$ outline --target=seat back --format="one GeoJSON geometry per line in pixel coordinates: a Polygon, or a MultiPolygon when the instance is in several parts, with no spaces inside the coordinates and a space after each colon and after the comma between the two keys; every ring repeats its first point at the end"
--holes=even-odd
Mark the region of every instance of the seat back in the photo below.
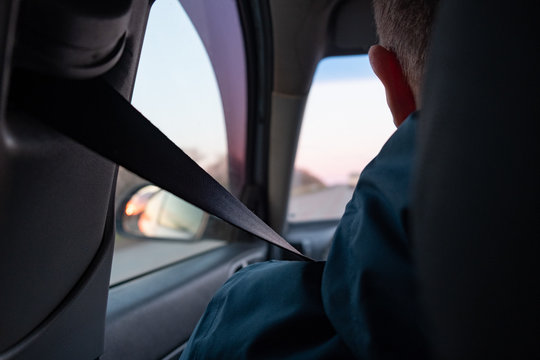
{"type": "Polygon", "coordinates": [[[419,283],[437,357],[450,359],[507,358],[539,358],[540,310],[540,263],[537,258],[540,253],[540,137],[539,75],[540,51],[536,34],[538,7],[536,2],[481,1],[455,0],[442,2],[435,28],[423,97],[424,106],[420,121],[419,142],[420,157],[416,177],[413,219],[414,240],[419,268],[419,283]]]}

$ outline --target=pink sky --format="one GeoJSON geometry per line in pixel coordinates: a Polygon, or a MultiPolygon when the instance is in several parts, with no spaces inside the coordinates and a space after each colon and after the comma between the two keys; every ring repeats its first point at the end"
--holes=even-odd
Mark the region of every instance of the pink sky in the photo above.
{"type": "Polygon", "coordinates": [[[313,84],[308,100],[300,137],[296,163],[296,167],[304,169],[323,180],[327,185],[347,182],[350,173],[360,172],[379,151],[383,144],[395,130],[390,112],[386,104],[384,89],[376,78],[317,82],[313,84]]]}

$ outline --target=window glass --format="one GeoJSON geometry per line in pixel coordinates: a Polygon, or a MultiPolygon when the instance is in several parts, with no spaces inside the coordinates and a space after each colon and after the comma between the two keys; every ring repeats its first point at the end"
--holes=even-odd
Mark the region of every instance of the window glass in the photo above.
{"type": "Polygon", "coordinates": [[[177,0],[159,0],[153,5],[147,27],[132,100],[133,105],[149,119],[163,132],[206,170],[214,170],[214,176],[226,183],[225,169],[214,169],[218,164],[225,163],[224,159],[227,151],[224,117],[220,94],[213,69],[203,44],[187,15],[177,0]]]}
{"type": "Polygon", "coordinates": [[[376,154],[395,129],[386,101],[384,88],[372,71],[367,56],[345,56],[324,59],[318,66],[307,102],[299,141],[291,190],[288,214],[288,222],[302,222],[339,219],[351,197],[360,173],[376,154]]]}
{"type": "MultiPolygon", "coordinates": [[[[228,186],[228,167],[227,144],[223,111],[220,95],[213,69],[203,44],[187,15],[177,0],[157,0],[150,13],[136,79],[132,104],[194,160],[224,186],[228,186]]],[[[121,168],[119,172],[116,196],[117,228],[111,280],[113,285],[212,249],[225,245],[231,230],[230,226],[158,187],[121,168]]]]}

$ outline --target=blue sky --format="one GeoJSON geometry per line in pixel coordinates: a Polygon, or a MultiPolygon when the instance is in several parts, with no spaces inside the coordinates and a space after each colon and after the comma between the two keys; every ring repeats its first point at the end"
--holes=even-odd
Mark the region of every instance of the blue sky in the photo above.
{"type": "Polygon", "coordinates": [[[210,163],[226,151],[225,127],[220,95],[210,61],[202,43],[189,19],[177,0],[158,0],[152,7],[146,32],[132,100],[134,105],[184,151],[191,153],[193,149],[197,149],[199,154],[204,156],[203,162],[210,163]]]}
{"type": "Polygon", "coordinates": [[[367,55],[362,56],[348,56],[332,57],[324,59],[318,66],[314,79],[315,82],[322,82],[355,79],[361,80],[362,79],[374,79],[375,77],[368,60],[367,55]]]}
{"type": "MultiPolygon", "coordinates": [[[[152,6],[134,91],[133,104],[178,145],[188,153],[194,149],[203,156],[201,166],[209,165],[227,150],[222,107],[218,88],[209,59],[194,28],[177,0],[159,0],[152,6]]],[[[318,66],[308,100],[304,118],[297,157],[297,166],[309,171],[329,184],[346,182],[350,173],[359,172],[378,151],[394,129],[385,101],[384,90],[372,72],[366,55],[326,58],[318,66]]]]}

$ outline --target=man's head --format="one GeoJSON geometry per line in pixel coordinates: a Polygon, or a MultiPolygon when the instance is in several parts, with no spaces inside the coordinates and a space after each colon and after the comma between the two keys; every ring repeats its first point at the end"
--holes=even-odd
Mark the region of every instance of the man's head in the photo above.
{"type": "Polygon", "coordinates": [[[375,20],[379,37],[379,44],[371,48],[369,54],[373,69],[386,88],[387,100],[397,126],[413,111],[420,107],[420,90],[422,83],[424,71],[424,65],[435,11],[439,0],[373,0],[375,20]]]}

